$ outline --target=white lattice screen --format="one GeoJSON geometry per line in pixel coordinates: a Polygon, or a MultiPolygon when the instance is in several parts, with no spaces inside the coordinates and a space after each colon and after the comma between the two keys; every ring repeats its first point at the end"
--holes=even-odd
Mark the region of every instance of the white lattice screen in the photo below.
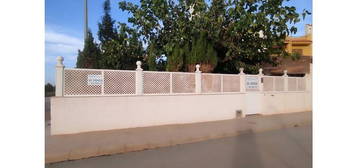
{"type": "MultiPolygon", "coordinates": [[[[201,75],[201,81],[197,81],[199,85],[197,89],[201,88],[201,93],[239,92],[241,88],[240,84],[241,75],[235,74],[217,74],[205,73],[199,74],[183,72],[165,72],[143,71],[141,76],[143,80],[135,81],[138,79],[136,75],[141,74],[136,71],[112,70],[86,69],[74,69],[68,68],[64,70],[64,85],[63,92],[64,96],[92,96],[115,95],[125,95],[146,94],[164,94],[187,93],[196,93],[196,75],[201,75]],[[142,87],[142,93],[140,90],[137,92],[138,87],[142,87]]],[[[285,80],[287,79],[288,91],[305,91],[306,87],[306,79],[299,77],[266,76],[262,76],[263,80],[263,91],[284,91],[285,80]]],[[[260,77],[257,75],[244,75],[246,82],[244,86],[247,92],[260,90],[260,77]]]]}
{"type": "Polygon", "coordinates": [[[297,87],[297,91],[305,91],[306,87],[306,83],[305,78],[297,78],[297,82],[298,86],[297,87]]]}
{"type": "Polygon", "coordinates": [[[240,76],[238,75],[223,75],[223,92],[240,92],[240,76]]]}
{"type": "Polygon", "coordinates": [[[202,93],[222,92],[221,91],[221,75],[219,74],[202,74],[201,81],[203,82],[201,83],[202,93]]]}
{"type": "Polygon", "coordinates": [[[195,74],[191,73],[178,73],[174,72],[176,73],[172,73],[172,81],[173,93],[194,93],[195,91],[195,74]]]}
{"type": "Polygon", "coordinates": [[[89,85],[87,84],[88,80],[88,75],[100,75],[103,73],[99,70],[81,69],[65,69],[64,72],[64,95],[101,95],[102,86],[100,85],[89,85]]]}
{"type": "Polygon", "coordinates": [[[297,78],[293,77],[288,77],[288,91],[297,91],[297,78]]]}
{"type": "Polygon", "coordinates": [[[170,93],[170,73],[168,72],[144,72],[143,75],[143,82],[144,94],[166,94],[170,93]]]}
{"type": "Polygon", "coordinates": [[[284,91],[284,77],[274,77],[275,83],[275,91],[284,91]]]}
{"type": "Polygon", "coordinates": [[[265,91],[274,91],[274,77],[263,77],[264,92],[265,91]]]}
{"type": "Polygon", "coordinates": [[[134,71],[104,71],[104,94],[134,94],[136,93],[135,78],[136,72],[134,71]]]}

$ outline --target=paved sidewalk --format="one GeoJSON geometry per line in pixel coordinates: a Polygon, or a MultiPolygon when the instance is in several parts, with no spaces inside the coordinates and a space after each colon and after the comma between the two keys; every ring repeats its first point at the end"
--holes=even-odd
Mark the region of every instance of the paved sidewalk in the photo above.
{"type": "Polygon", "coordinates": [[[245,118],[240,118],[229,120],[211,122],[188,124],[159,126],[140,128],[134,128],[118,130],[103,131],[77,134],[49,136],[49,126],[46,125],[45,156],[46,154],[45,162],[50,163],[69,160],[73,160],[97,156],[114,154],[155,148],[180,144],[196,142],[211,139],[235,136],[243,133],[252,132],[259,132],[269,130],[291,127],[298,125],[306,125],[312,123],[312,112],[302,112],[298,113],[282,114],[264,116],[249,116],[245,118]]]}

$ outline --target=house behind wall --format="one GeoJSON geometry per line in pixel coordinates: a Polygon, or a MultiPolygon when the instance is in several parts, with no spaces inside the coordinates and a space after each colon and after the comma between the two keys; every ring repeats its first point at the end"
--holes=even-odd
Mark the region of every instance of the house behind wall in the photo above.
{"type": "Polygon", "coordinates": [[[296,37],[287,37],[285,41],[285,45],[284,47],[287,52],[291,54],[293,53],[297,53],[301,56],[300,57],[299,59],[295,60],[291,58],[286,58],[282,59],[280,64],[279,65],[275,67],[267,63],[264,67],[264,74],[271,75],[279,75],[279,76],[283,74],[283,70],[288,70],[288,74],[291,76],[304,76],[304,75],[309,73],[310,71],[310,65],[312,62],[312,26],[311,24],[307,24],[306,26],[305,24],[305,34],[304,36],[296,37]]]}

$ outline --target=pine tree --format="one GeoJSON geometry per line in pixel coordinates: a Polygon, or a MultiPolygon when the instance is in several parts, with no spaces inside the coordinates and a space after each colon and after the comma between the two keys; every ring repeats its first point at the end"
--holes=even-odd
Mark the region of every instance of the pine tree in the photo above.
{"type": "Polygon", "coordinates": [[[196,34],[193,38],[193,40],[191,52],[188,58],[187,59],[187,63],[190,71],[194,70],[195,64],[201,63],[202,71],[207,72],[211,72],[216,65],[217,63],[217,53],[215,49],[213,47],[213,43],[212,41],[208,39],[208,35],[204,32],[199,32],[201,33],[196,33],[196,34]]]}
{"type": "Polygon", "coordinates": [[[104,15],[100,23],[98,23],[98,38],[101,43],[100,45],[102,57],[102,61],[100,65],[102,69],[103,68],[106,69],[110,69],[114,68],[113,64],[117,64],[116,63],[110,62],[112,56],[114,55],[118,55],[118,50],[114,48],[113,47],[115,42],[118,41],[118,35],[117,30],[114,26],[115,20],[111,18],[110,11],[111,9],[110,4],[110,0],[106,0],[103,5],[104,15]]]}
{"type": "Polygon", "coordinates": [[[97,43],[95,43],[94,39],[90,30],[89,29],[88,33],[87,37],[86,37],[84,46],[83,51],[78,50],[78,54],[76,66],[78,68],[83,68],[96,69],[100,68],[100,62],[101,56],[99,48],[97,43]]]}
{"type": "Polygon", "coordinates": [[[104,13],[104,17],[103,15],[101,23],[98,23],[99,31],[98,30],[98,35],[99,41],[103,44],[104,44],[108,41],[115,40],[117,40],[117,31],[115,27],[114,26],[115,20],[113,19],[112,18],[110,14],[111,7],[110,6],[110,0],[106,0],[103,5],[104,13]]]}

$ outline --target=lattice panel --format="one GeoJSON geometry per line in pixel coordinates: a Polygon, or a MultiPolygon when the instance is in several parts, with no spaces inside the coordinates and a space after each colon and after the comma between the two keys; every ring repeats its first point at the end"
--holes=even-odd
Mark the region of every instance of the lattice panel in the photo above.
{"type": "Polygon", "coordinates": [[[165,73],[159,72],[161,73],[153,72],[144,72],[143,76],[144,80],[143,79],[144,85],[144,93],[147,94],[161,94],[159,93],[165,94],[170,93],[170,73],[165,73]]]}
{"type": "Polygon", "coordinates": [[[80,69],[76,70],[70,69],[65,69],[64,72],[64,95],[101,95],[101,85],[88,85],[87,80],[88,82],[88,75],[102,75],[101,71],[95,70],[82,70],[80,69]]]}
{"type": "Polygon", "coordinates": [[[288,91],[296,91],[297,89],[297,79],[293,77],[289,77],[288,80],[288,91]]]}
{"type": "Polygon", "coordinates": [[[213,74],[202,74],[201,79],[202,90],[200,90],[204,93],[221,92],[221,75],[213,74]]]}
{"type": "Polygon", "coordinates": [[[136,87],[135,78],[136,73],[132,71],[104,71],[104,93],[107,94],[135,94],[136,92],[136,87]]]}
{"type": "Polygon", "coordinates": [[[275,83],[275,91],[284,91],[284,77],[274,77],[275,83]]]}
{"type": "Polygon", "coordinates": [[[240,92],[240,76],[238,75],[223,75],[223,92],[240,92]]]}
{"type": "Polygon", "coordinates": [[[274,91],[274,77],[263,77],[263,82],[264,88],[263,86],[264,91],[274,91]]]}
{"type": "Polygon", "coordinates": [[[173,89],[173,93],[194,93],[195,91],[195,74],[187,73],[174,73],[172,74],[173,86],[172,84],[173,89]]]}
{"type": "Polygon", "coordinates": [[[298,84],[297,90],[300,91],[305,91],[306,89],[306,83],[305,78],[298,78],[297,80],[299,81],[297,82],[298,84]]]}

